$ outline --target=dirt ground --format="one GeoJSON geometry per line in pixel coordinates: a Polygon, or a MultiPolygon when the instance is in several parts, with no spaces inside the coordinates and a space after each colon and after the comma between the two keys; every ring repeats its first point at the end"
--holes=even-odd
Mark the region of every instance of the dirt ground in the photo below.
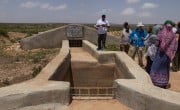
{"type": "Polygon", "coordinates": [[[124,105],[117,100],[73,100],[73,101],[70,105],[67,110],[132,110],[132,109],[124,105]]]}
{"type": "Polygon", "coordinates": [[[25,51],[21,49],[19,44],[18,41],[19,40],[22,38],[26,37],[27,34],[23,33],[15,32],[9,32],[8,35],[8,37],[0,36],[0,87],[11,85],[11,84],[23,82],[23,81],[28,80],[36,76],[44,66],[56,56],[59,50],[60,49],[37,49],[33,50],[25,51]]]}
{"type": "Polygon", "coordinates": [[[180,71],[176,72],[171,72],[170,75],[170,81],[171,87],[168,89],[178,92],[180,92],[180,71]]]}

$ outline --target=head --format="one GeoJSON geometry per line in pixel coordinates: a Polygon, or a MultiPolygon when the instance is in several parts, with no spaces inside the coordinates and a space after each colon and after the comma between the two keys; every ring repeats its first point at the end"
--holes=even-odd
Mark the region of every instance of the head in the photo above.
{"type": "Polygon", "coordinates": [[[105,21],[106,17],[106,15],[102,15],[102,20],[105,21]]]}
{"type": "Polygon", "coordinates": [[[153,28],[151,27],[153,26],[149,26],[148,31],[148,33],[152,33],[153,28]]]}
{"type": "Polygon", "coordinates": [[[156,35],[152,35],[149,39],[149,43],[152,44],[156,44],[156,42],[158,39],[156,35]]]}
{"type": "Polygon", "coordinates": [[[123,28],[127,28],[125,29],[129,28],[129,26],[128,22],[125,22],[123,26],[125,27],[123,28]]]}
{"type": "Polygon", "coordinates": [[[156,35],[157,35],[162,28],[162,25],[158,24],[154,26],[153,27],[153,32],[152,33],[156,35]]]}
{"type": "Polygon", "coordinates": [[[179,30],[180,28],[180,22],[178,22],[177,27],[179,30]]]}
{"type": "Polygon", "coordinates": [[[168,21],[165,21],[164,25],[168,31],[171,31],[173,27],[173,22],[170,20],[166,20],[168,21]]]}
{"type": "Polygon", "coordinates": [[[142,22],[139,22],[137,25],[137,29],[140,30],[142,30],[144,26],[142,22]]]}

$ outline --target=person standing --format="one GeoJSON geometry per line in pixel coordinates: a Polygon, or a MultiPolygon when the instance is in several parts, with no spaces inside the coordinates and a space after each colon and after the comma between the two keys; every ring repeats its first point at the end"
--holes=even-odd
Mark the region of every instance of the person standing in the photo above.
{"type": "Polygon", "coordinates": [[[178,43],[175,35],[172,30],[172,25],[173,25],[172,21],[168,20],[164,23],[163,29],[158,33],[157,38],[158,39],[156,43],[157,48],[158,48],[151,68],[150,76],[154,85],[163,88],[167,88],[169,85],[170,67],[170,63],[174,57],[177,49],[178,43]]]}
{"type": "Polygon", "coordinates": [[[98,20],[95,26],[97,28],[98,34],[98,46],[97,50],[101,50],[105,48],[106,48],[106,43],[105,45],[106,41],[107,31],[110,26],[109,22],[108,21],[107,19],[106,21],[106,15],[102,15],[101,17],[102,18],[98,20]]]}
{"type": "Polygon", "coordinates": [[[157,48],[155,44],[156,44],[156,39],[157,39],[155,35],[153,35],[148,38],[148,42],[146,56],[146,62],[147,60],[146,67],[145,68],[147,73],[150,74],[151,69],[154,58],[157,50],[157,48]]]}
{"type": "Polygon", "coordinates": [[[175,56],[172,63],[172,68],[174,72],[180,71],[180,21],[177,25],[177,30],[176,34],[178,41],[178,48],[176,52],[175,56]]]}
{"type": "Polygon", "coordinates": [[[128,54],[129,49],[130,45],[130,35],[132,32],[127,21],[126,23],[125,21],[123,31],[122,30],[122,35],[120,39],[120,51],[124,51],[128,54]]]}
{"type": "Polygon", "coordinates": [[[130,36],[130,43],[132,46],[131,45],[130,55],[134,60],[135,58],[136,53],[138,54],[138,58],[139,64],[142,68],[144,66],[143,63],[143,54],[144,40],[147,34],[146,33],[144,29],[143,30],[144,24],[143,26],[142,22],[140,22],[137,24],[137,28],[133,30],[133,31],[130,36]]]}
{"type": "Polygon", "coordinates": [[[150,74],[151,69],[153,61],[157,51],[156,40],[157,42],[157,33],[161,30],[162,26],[158,25],[154,25],[156,26],[153,26],[153,28],[150,27],[148,31],[148,34],[145,41],[145,46],[147,47],[146,58],[146,65],[145,69],[148,74],[150,74]]]}

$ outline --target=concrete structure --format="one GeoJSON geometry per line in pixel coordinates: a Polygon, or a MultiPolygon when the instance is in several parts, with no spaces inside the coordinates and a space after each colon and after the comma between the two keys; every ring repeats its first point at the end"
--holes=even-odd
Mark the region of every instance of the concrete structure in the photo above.
{"type": "MultiPolygon", "coordinates": [[[[175,92],[158,88],[153,85],[149,76],[144,70],[140,67],[128,56],[124,52],[102,51],[96,51],[97,47],[90,42],[94,42],[97,37],[93,37],[97,34],[95,30],[85,26],[79,25],[70,25],[70,27],[66,26],[53,30],[22,40],[21,43],[22,48],[26,49],[41,48],[45,48],[62,47],[59,54],[44,68],[37,77],[29,81],[19,84],[13,85],[8,87],[0,88],[0,110],[12,110],[16,109],[25,110],[39,108],[43,109],[44,105],[51,108],[52,107],[57,109],[61,106],[64,110],[68,104],[70,100],[70,86],[112,86],[116,88],[116,93],[115,98],[122,102],[127,106],[135,110],[180,110],[180,93],[175,92]],[[73,57],[73,52],[74,50],[70,49],[68,40],[82,40],[82,50],[87,53],[84,53],[86,57],[84,59],[80,54],[80,58],[73,57]],[[69,39],[62,42],[62,46],[60,46],[63,39],[69,39]],[[89,77],[92,80],[88,80],[89,77]],[[104,79],[106,80],[99,80],[104,79]]],[[[115,41],[118,42],[116,38],[112,37],[111,41],[115,41]]]]}
{"type": "Polygon", "coordinates": [[[34,108],[38,107],[40,109],[44,107],[45,106],[50,106],[56,109],[57,108],[58,109],[60,105],[66,106],[69,104],[70,100],[70,84],[69,82],[57,81],[49,80],[56,76],[57,73],[60,73],[59,77],[63,77],[64,74],[68,73],[69,66],[70,62],[70,51],[68,47],[69,45],[68,41],[64,41],[61,49],[59,54],[44,68],[42,70],[39,75],[35,78],[31,80],[27,81],[23,83],[17,84],[11,86],[0,88],[0,110],[16,110],[14,109],[20,110],[18,109],[24,110],[28,109],[28,106],[32,106],[31,107],[35,106],[34,108]]]}
{"type": "Polygon", "coordinates": [[[135,110],[179,110],[180,108],[180,93],[168,90],[165,90],[154,86],[151,81],[150,78],[146,72],[129,57],[123,52],[114,52],[96,51],[96,46],[86,41],[83,42],[83,47],[97,59],[101,62],[103,63],[114,62],[115,64],[115,69],[116,73],[115,73],[119,79],[115,80],[113,86],[117,88],[116,97],[116,99],[120,100],[121,102],[134,109],[135,110]]]}
{"type": "MultiPolygon", "coordinates": [[[[87,27],[82,25],[72,24],[73,25],[68,25],[54,29],[43,32],[39,33],[41,34],[34,35],[34,36],[23,39],[20,41],[21,47],[21,48],[26,49],[46,48],[58,48],[62,46],[62,40],[87,40],[93,43],[96,43],[97,41],[97,31],[95,29],[87,27]],[[79,33],[81,34],[78,34],[79,33]]],[[[109,43],[113,43],[118,44],[119,42],[118,38],[113,37],[109,35],[107,35],[107,41],[109,41],[109,43]]]]}

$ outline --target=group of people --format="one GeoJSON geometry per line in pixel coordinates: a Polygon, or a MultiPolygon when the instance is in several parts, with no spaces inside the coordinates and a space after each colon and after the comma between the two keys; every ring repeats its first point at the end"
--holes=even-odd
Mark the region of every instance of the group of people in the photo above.
{"type": "MultiPolygon", "coordinates": [[[[149,27],[147,33],[142,22],[139,22],[134,30],[133,29],[132,31],[127,21],[124,23],[123,28],[122,34],[120,40],[120,51],[123,51],[127,53],[134,60],[137,52],[138,58],[138,62],[141,67],[144,67],[143,60],[143,54],[145,51],[146,60],[146,64],[145,69],[150,76],[154,85],[162,88],[166,88],[169,86],[170,68],[170,64],[172,61],[172,70],[175,71],[180,71],[180,22],[179,22],[176,27],[176,24],[170,20],[168,20],[162,25],[158,25],[158,24],[149,27]]],[[[97,28],[98,32],[98,46],[97,50],[101,50],[106,47],[105,46],[107,29],[110,27],[109,23],[105,18],[107,17],[104,15],[102,15],[102,18],[98,20],[96,25],[94,26],[97,28]]]]}

